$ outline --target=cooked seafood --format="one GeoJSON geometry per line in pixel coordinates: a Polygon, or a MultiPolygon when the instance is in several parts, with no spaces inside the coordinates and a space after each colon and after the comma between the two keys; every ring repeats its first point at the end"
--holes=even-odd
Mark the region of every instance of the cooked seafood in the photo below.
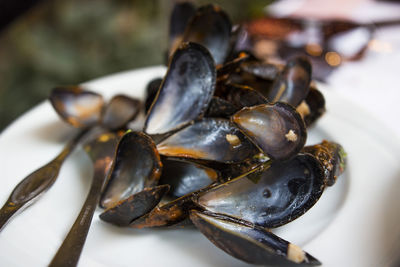
{"type": "MultiPolygon", "coordinates": [[[[345,168],[345,152],[339,144],[325,140],[318,144],[305,147],[308,126],[316,122],[325,110],[325,100],[311,80],[312,69],[307,57],[293,57],[284,66],[262,61],[247,51],[240,50],[240,26],[233,29],[230,19],[220,7],[213,4],[196,8],[190,3],[177,3],[171,18],[168,48],[168,68],[164,77],[152,80],[147,87],[145,104],[124,95],[116,95],[106,103],[101,95],[76,86],[55,88],[49,99],[60,117],[73,126],[85,129],[100,128],[108,132],[91,143],[88,150],[96,169],[95,174],[101,176],[94,184],[96,193],[100,207],[106,209],[100,216],[101,220],[121,227],[142,228],[173,226],[192,223],[215,245],[234,257],[249,263],[288,266],[321,265],[318,260],[297,246],[271,233],[269,229],[282,226],[302,216],[317,202],[328,187],[333,185],[345,168]],[[129,129],[128,122],[134,120],[141,111],[146,114],[143,129],[129,129]],[[113,148],[103,146],[105,141],[112,141],[113,148]]],[[[26,195],[40,193],[54,182],[57,173],[37,187],[37,180],[22,186],[10,198],[16,203],[26,195]]],[[[80,241],[78,254],[71,256],[71,265],[76,265],[84,242],[80,241]]],[[[69,149],[56,163],[59,168],[69,149]]],[[[8,219],[0,213],[0,224],[8,219]]],[[[92,204],[89,216],[95,210],[92,204]]]]}

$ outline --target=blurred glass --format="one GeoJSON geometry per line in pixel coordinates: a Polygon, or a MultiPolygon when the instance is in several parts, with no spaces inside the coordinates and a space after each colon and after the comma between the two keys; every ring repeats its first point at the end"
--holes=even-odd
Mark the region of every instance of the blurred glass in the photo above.
{"type": "Polygon", "coordinates": [[[340,65],[345,61],[349,61],[361,59],[368,46],[372,38],[375,27],[373,24],[361,24],[350,21],[340,20],[321,20],[286,18],[275,18],[268,17],[250,22],[247,26],[250,38],[254,45],[255,54],[272,58],[276,57],[285,60],[295,55],[302,54],[307,56],[311,59],[313,66],[313,79],[325,80],[332,70],[340,65]]]}

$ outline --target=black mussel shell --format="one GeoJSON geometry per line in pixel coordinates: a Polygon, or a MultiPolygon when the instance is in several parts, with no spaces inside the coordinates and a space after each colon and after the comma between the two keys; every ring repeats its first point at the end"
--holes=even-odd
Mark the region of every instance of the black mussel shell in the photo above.
{"type": "Polygon", "coordinates": [[[57,87],[53,89],[49,98],[50,101],[53,107],[63,120],[75,127],[83,128],[92,126],[100,122],[103,107],[104,105],[104,101],[102,96],[98,94],[84,89],[78,86],[65,86],[63,87],[57,87]]]}
{"type": "Polygon", "coordinates": [[[260,147],[263,152],[273,159],[281,160],[285,160],[297,154],[303,147],[305,143],[307,135],[305,125],[298,112],[290,105],[278,102],[274,104],[267,104],[244,108],[232,116],[232,121],[248,136],[260,147]]]}
{"type": "Polygon", "coordinates": [[[135,228],[144,228],[163,227],[175,225],[179,225],[180,224],[188,219],[190,210],[197,208],[196,203],[192,200],[197,199],[198,194],[204,191],[206,191],[216,185],[212,184],[208,186],[197,191],[191,193],[169,202],[165,204],[154,208],[153,210],[131,222],[130,227],[135,228]]]}
{"type": "Polygon", "coordinates": [[[225,60],[228,54],[230,47],[231,23],[227,14],[219,7],[215,5],[207,5],[199,8],[194,16],[190,20],[185,30],[182,41],[199,43],[208,49],[215,60],[216,64],[222,64],[225,60]]]}
{"type": "Polygon", "coordinates": [[[209,104],[208,108],[204,115],[205,117],[222,118],[230,118],[230,116],[237,112],[239,109],[236,107],[230,102],[221,98],[217,97],[214,96],[211,100],[209,104]]]}
{"type": "Polygon", "coordinates": [[[297,57],[288,61],[285,67],[275,80],[267,96],[268,100],[272,102],[284,102],[289,104],[295,107],[299,105],[306,97],[309,91],[310,84],[312,72],[311,65],[310,61],[305,57],[297,57]]]}
{"type": "Polygon", "coordinates": [[[313,156],[306,154],[299,154],[291,160],[282,162],[280,161],[268,162],[256,169],[250,172],[232,180],[214,187],[201,193],[197,201],[198,205],[204,209],[213,213],[217,213],[232,217],[249,222],[253,224],[268,228],[281,226],[297,218],[303,214],[315,204],[322,194],[324,187],[324,175],[322,167],[319,161],[313,156]]]}
{"type": "Polygon", "coordinates": [[[154,187],[147,188],[119,202],[114,206],[108,209],[101,214],[100,213],[100,218],[104,221],[111,223],[118,226],[128,226],[133,220],[146,214],[152,210],[160,201],[163,196],[168,192],[169,186],[167,185],[162,185],[154,187]]]}
{"type": "Polygon", "coordinates": [[[192,43],[183,43],[175,52],[171,61],[166,75],[162,83],[156,98],[151,107],[146,120],[144,128],[145,132],[151,135],[160,135],[181,128],[200,116],[205,112],[215,90],[216,72],[213,60],[211,56],[205,48],[198,44],[192,43]]]}
{"type": "Polygon", "coordinates": [[[245,62],[253,59],[251,55],[249,53],[245,52],[242,52],[238,54],[237,57],[230,61],[226,63],[217,69],[217,77],[220,77],[231,73],[235,71],[245,62]]]}
{"type": "Polygon", "coordinates": [[[153,140],[145,134],[140,132],[128,132],[123,136],[118,144],[115,157],[109,174],[108,183],[102,195],[100,203],[102,207],[108,208],[112,207],[122,200],[126,199],[132,195],[141,191],[145,188],[157,185],[161,173],[162,165],[160,158],[153,140]]]}
{"type": "Polygon", "coordinates": [[[248,73],[260,78],[267,80],[274,80],[278,75],[280,71],[279,67],[275,64],[268,63],[257,61],[248,61],[250,62],[245,62],[241,64],[241,70],[248,73]]]}
{"type": "Polygon", "coordinates": [[[174,5],[171,15],[170,19],[169,32],[169,44],[168,42],[169,50],[169,55],[172,55],[181,42],[182,40],[183,34],[187,25],[191,18],[195,15],[196,11],[195,7],[192,3],[188,2],[179,2],[174,5]]]}
{"type": "Polygon", "coordinates": [[[129,122],[133,120],[139,113],[142,105],[140,100],[123,95],[115,95],[108,103],[105,108],[103,112],[102,119],[102,125],[106,128],[114,130],[115,129],[119,129],[125,126],[129,122]]]}
{"type": "Polygon", "coordinates": [[[212,243],[232,256],[241,260],[252,264],[263,265],[267,264],[277,266],[313,266],[322,264],[319,261],[296,245],[280,238],[274,234],[260,227],[252,227],[236,222],[224,220],[215,216],[197,211],[190,212],[190,218],[194,224],[212,243]]]}
{"type": "Polygon", "coordinates": [[[324,114],[326,110],[325,107],[325,101],[324,97],[321,92],[317,89],[311,86],[308,94],[305,100],[299,104],[296,109],[301,115],[307,127],[311,125],[319,118],[324,114]]]}
{"type": "Polygon", "coordinates": [[[194,191],[196,191],[209,185],[216,182],[218,179],[218,173],[214,170],[196,163],[184,160],[173,158],[166,158],[162,160],[163,165],[163,169],[159,184],[167,184],[171,186],[170,190],[168,194],[174,197],[180,197],[188,194],[194,191]]]}
{"type": "Polygon", "coordinates": [[[338,176],[339,176],[344,172],[346,163],[345,162],[346,154],[342,146],[336,143],[325,140],[324,139],[322,143],[311,146],[304,147],[302,151],[305,153],[308,153],[314,156],[319,160],[323,167],[325,176],[325,181],[328,186],[332,186],[336,181],[338,176]]]}
{"type": "Polygon", "coordinates": [[[157,145],[157,148],[160,154],[167,156],[201,159],[223,162],[230,163],[243,161],[260,152],[237,127],[233,123],[226,119],[210,118],[205,118],[175,133],[157,145]]]}
{"type": "Polygon", "coordinates": [[[267,80],[262,78],[260,78],[250,73],[248,73],[244,71],[240,71],[238,72],[234,72],[230,73],[226,81],[228,83],[234,84],[238,84],[248,86],[261,93],[264,97],[268,99],[268,93],[271,87],[273,82],[271,80],[267,80]]]}
{"type": "Polygon", "coordinates": [[[155,78],[149,82],[146,88],[145,105],[145,113],[147,114],[155,98],[160,87],[162,82],[162,78],[155,78]]]}
{"type": "Polygon", "coordinates": [[[269,102],[268,101],[262,94],[248,86],[236,84],[226,84],[225,87],[225,99],[232,103],[233,104],[239,109],[243,108],[244,107],[249,107],[262,104],[266,104],[269,102]]]}

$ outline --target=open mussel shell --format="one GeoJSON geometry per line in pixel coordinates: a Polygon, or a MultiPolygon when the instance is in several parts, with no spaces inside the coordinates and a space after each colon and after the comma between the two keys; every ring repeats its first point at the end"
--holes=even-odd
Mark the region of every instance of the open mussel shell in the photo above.
{"type": "Polygon", "coordinates": [[[92,126],[100,122],[103,107],[104,105],[104,101],[102,96],[98,94],[84,89],[78,86],[65,86],[63,87],[57,87],[52,90],[49,99],[53,107],[63,120],[75,127],[83,128],[92,126]]]}
{"type": "Polygon", "coordinates": [[[278,102],[274,104],[266,104],[245,108],[244,108],[232,116],[232,121],[248,136],[260,147],[263,152],[273,159],[281,160],[285,160],[297,154],[303,147],[305,143],[307,135],[304,122],[297,111],[288,104],[278,102]]]}
{"type": "Polygon", "coordinates": [[[102,195],[100,203],[102,207],[109,208],[115,205],[119,202],[142,190],[147,187],[152,187],[156,185],[161,174],[162,164],[154,143],[152,139],[144,133],[138,132],[128,132],[123,136],[118,144],[115,157],[109,174],[108,183],[102,195]]]}
{"type": "Polygon", "coordinates": [[[230,47],[230,38],[232,25],[228,16],[221,8],[215,5],[207,5],[199,8],[194,16],[190,20],[185,30],[183,37],[183,42],[193,42],[201,44],[209,50],[214,59],[217,64],[222,64],[225,60],[228,54],[230,47]]]}
{"type": "Polygon", "coordinates": [[[128,226],[133,220],[146,214],[152,210],[160,201],[163,196],[167,193],[169,189],[169,185],[162,185],[154,187],[147,188],[119,202],[114,206],[108,209],[99,216],[104,221],[111,223],[118,226],[128,226]]]}
{"type": "Polygon", "coordinates": [[[279,66],[275,64],[268,63],[252,60],[254,61],[244,62],[240,65],[241,70],[248,73],[260,78],[267,80],[274,80],[278,75],[280,71],[279,66]]]}
{"type": "Polygon", "coordinates": [[[134,119],[139,113],[142,105],[140,100],[123,95],[115,95],[107,104],[103,112],[102,119],[102,124],[105,128],[113,130],[115,129],[119,129],[123,127],[130,121],[134,119]]]}
{"type": "Polygon", "coordinates": [[[173,53],[182,41],[183,34],[187,25],[191,18],[196,13],[196,9],[194,5],[190,2],[177,2],[174,6],[171,15],[170,19],[169,32],[169,44],[168,42],[169,50],[169,56],[173,53]]]}
{"type": "Polygon", "coordinates": [[[172,158],[167,158],[162,160],[163,165],[163,169],[159,184],[168,184],[171,188],[168,194],[174,197],[180,197],[205,187],[215,182],[217,182],[218,178],[218,173],[214,170],[196,163],[184,160],[172,158]]]}
{"type": "Polygon", "coordinates": [[[342,146],[336,143],[327,141],[328,140],[323,140],[323,142],[312,146],[308,146],[303,148],[302,152],[311,154],[319,160],[323,167],[325,176],[325,181],[328,186],[332,186],[336,181],[338,177],[344,172],[345,168],[346,162],[345,163],[346,154],[342,146]]]}
{"type": "Polygon", "coordinates": [[[307,127],[311,125],[319,118],[324,114],[326,110],[325,107],[325,99],[321,92],[316,88],[312,86],[311,86],[308,94],[305,100],[300,103],[298,107],[295,109],[299,112],[303,119],[307,127]]]}
{"type": "Polygon", "coordinates": [[[215,161],[230,163],[243,161],[260,152],[237,127],[233,123],[228,120],[215,118],[205,118],[175,133],[157,145],[157,148],[160,154],[167,156],[201,159],[215,161]]]}
{"type": "Polygon", "coordinates": [[[309,91],[311,79],[312,72],[311,65],[310,61],[305,57],[297,57],[288,61],[285,67],[282,72],[278,75],[273,84],[267,96],[268,100],[271,102],[284,102],[289,104],[295,107],[299,105],[306,97],[309,91]]]}
{"type": "Polygon", "coordinates": [[[160,135],[182,127],[186,125],[203,114],[206,110],[215,90],[216,72],[213,60],[211,56],[207,50],[199,44],[191,43],[183,43],[175,52],[171,61],[166,75],[162,83],[156,98],[151,107],[145,122],[144,130],[147,134],[154,135],[160,135]]]}
{"type": "Polygon", "coordinates": [[[281,162],[281,161],[268,162],[253,170],[246,174],[227,182],[216,186],[200,194],[197,203],[203,209],[211,212],[221,214],[250,222],[251,224],[269,228],[281,226],[297,218],[303,214],[315,204],[322,194],[324,187],[324,175],[322,167],[318,160],[313,156],[306,154],[298,154],[297,156],[288,161],[281,162]]]}
{"type": "Polygon", "coordinates": [[[270,232],[260,227],[252,227],[236,222],[224,220],[215,216],[197,211],[191,211],[190,218],[194,224],[212,243],[232,256],[248,263],[260,265],[289,266],[309,266],[322,265],[319,261],[296,245],[282,239],[270,232]]]}

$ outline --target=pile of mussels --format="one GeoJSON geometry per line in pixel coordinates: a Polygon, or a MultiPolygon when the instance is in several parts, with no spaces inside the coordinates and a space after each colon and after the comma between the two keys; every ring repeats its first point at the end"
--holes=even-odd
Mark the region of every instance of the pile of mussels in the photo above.
{"type": "Polygon", "coordinates": [[[282,66],[259,60],[249,52],[236,49],[238,27],[233,27],[226,13],[213,4],[196,8],[191,4],[180,3],[175,6],[171,19],[167,74],[162,78],[151,81],[148,86],[145,104],[124,95],[118,95],[105,104],[101,95],[78,87],[60,87],[53,90],[50,100],[60,116],[75,127],[101,126],[107,134],[99,136],[105,143],[112,136],[112,160],[96,162],[108,170],[106,182],[103,187],[100,206],[106,210],[99,216],[102,220],[116,225],[135,228],[172,226],[193,224],[214,244],[231,255],[248,263],[285,265],[320,265],[319,261],[295,245],[271,233],[268,229],[281,226],[301,216],[317,202],[326,187],[333,185],[344,169],[344,153],[341,145],[328,141],[305,147],[307,127],[315,122],[324,112],[325,101],[320,91],[311,84],[311,65],[306,57],[295,57],[282,66]],[[127,123],[134,120],[140,112],[145,112],[146,116],[142,131],[130,130],[127,123]]]}

